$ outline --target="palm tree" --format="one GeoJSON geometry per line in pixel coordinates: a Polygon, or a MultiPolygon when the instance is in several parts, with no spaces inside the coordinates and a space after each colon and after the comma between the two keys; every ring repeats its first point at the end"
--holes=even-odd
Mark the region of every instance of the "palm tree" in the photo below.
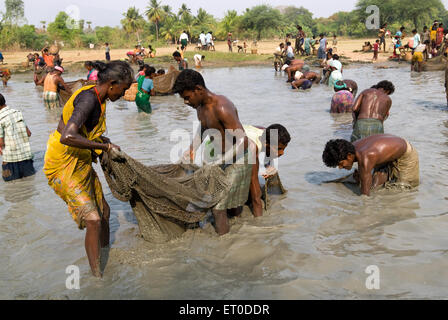
{"type": "Polygon", "coordinates": [[[146,16],[147,14],[148,20],[149,20],[155,24],[156,28],[156,38],[158,42],[159,36],[159,22],[163,20],[165,16],[165,12],[160,5],[160,3],[156,0],[150,0],[149,4],[147,7],[146,16]]]}
{"type": "Polygon", "coordinates": [[[190,10],[184,2],[179,10],[178,14],[179,18],[183,18],[185,14],[191,14],[191,8],[190,10]]]}
{"type": "Polygon", "coordinates": [[[40,21],[41,25],[42,23],[42,28],[44,31],[45,33],[46,29],[46,21],[40,21]]]}
{"type": "Polygon", "coordinates": [[[195,20],[193,16],[188,12],[184,12],[181,19],[181,25],[183,28],[183,29],[187,31],[187,33],[191,35],[191,32],[194,25],[195,20]]]}
{"type": "Polygon", "coordinates": [[[92,31],[91,26],[92,22],[90,21],[86,21],[86,23],[88,26],[88,31],[92,31]]]}
{"type": "Polygon", "coordinates": [[[176,40],[182,31],[182,27],[176,16],[167,16],[160,30],[161,34],[164,38],[164,39],[169,40],[174,44],[176,40]]]}
{"type": "Polygon", "coordinates": [[[223,27],[225,32],[232,32],[235,27],[238,17],[238,15],[236,10],[230,10],[228,11],[227,11],[225,16],[221,23],[223,27]]]}
{"type": "Polygon", "coordinates": [[[121,20],[121,25],[122,23],[123,27],[127,33],[134,33],[135,31],[137,38],[138,42],[140,42],[139,32],[142,28],[144,24],[144,20],[142,16],[140,15],[139,10],[134,7],[130,7],[123,15],[125,18],[121,20]]]}
{"type": "Polygon", "coordinates": [[[172,10],[171,6],[167,5],[163,5],[162,8],[162,9],[164,12],[166,17],[174,17],[175,15],[172,10]]]}
{"type": "Polygon", "coordinates": [[[204,26],[209,27],[212,23],[212,16],[205,11],[204,9],[200,8],[198,11],[198,13],[195,19],[195,24],[199,26],[204,26]]]}

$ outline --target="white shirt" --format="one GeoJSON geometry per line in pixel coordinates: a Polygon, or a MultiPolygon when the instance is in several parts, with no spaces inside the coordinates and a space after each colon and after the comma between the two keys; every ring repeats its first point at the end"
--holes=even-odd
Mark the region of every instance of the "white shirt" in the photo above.
{"type": "Polygon", "coordinates": [[[194,60],[196,65],[199,65],[201,63],[202,59],[202,55],[198,54],[197,54],[195,55],[194,56],[194,60]]]}
{"type": "Polygon", "coordinates": [[[207,44],[211,43],[212,37],[213,36],[209,33],[207,33],[206,37],[205,35],[206,42],[207,44]]]}
{"type": "Polygon", "coordinates": [[[188,38],[189,39],[187,34],[186,33],[182,33],[180,37],[180,40],[186,39],[188,42],[188,38]]]}
{"type": "Polygon", "coordinates": [[[340,71],[342,70],[342,63],[340,61],[336,60],[332,60],[330,63],[330,66],[335,68],[340,71]]]}
{"type": "Polygon", "coordinates": [[[205,34],[201,33],[199,37],[202,45],[206,45],[206,38],[205,34]]]}
{"type": "Polygon", "coordinates": [[[294,52],[292,46],[288,46],[287,50],[286,51],[287,56],[290,58],[294,57],[294,52]]]}
{"type": "Polygon", "coordinates": [[[417,52],[424,52],[426,48],[426,45],[422,44],[419,44],[415,49],[414,51],[417,52]]]}
{"type": "Polygon", "coordinates": [[[296,71],[295,76],[295,80],[300,80],[302,77],[303,75],[304,74],[299,71],[296,71]]]}

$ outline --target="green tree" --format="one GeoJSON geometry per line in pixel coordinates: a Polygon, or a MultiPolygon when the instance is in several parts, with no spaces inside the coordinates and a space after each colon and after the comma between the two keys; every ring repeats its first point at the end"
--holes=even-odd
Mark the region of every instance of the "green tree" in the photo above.
{"type": "Polygon", "coordinates": [[[36,33],[35,26],[33,25],[25,25],[19,28],[18,29],[18,39],[20,39],[20,46],[23,48],[31,49],[36,50],[36,51],[41,49],[45,44],[45,43],[48,39],[46,35],[36,33]]]}
{"type": "Polygon", "coordinates": [[[4,16],[5,20],[9,22],[11,24],[18,24],[18,22],[24,18],[24,2],[21,0],[5,0],[5,12],[4,16]]]}
{"type": "Polygon", "coordinates": [[[138,42],[140,42],[140,36],[139,34],[143,27],[145,22],[144,21],[143,17],[140,15],[139,10],[134,7],[130,7],[123,15],[125,18],[121,20],[121,25],[122,23],[123,27],[127,33],[135,33],[137,37],[138,42]]]}
{"type": "Polygon", "coordinates": [[[186,12],[182,14],[182,17],[180,21],[181,23],[182,28],[185,30],[191,35],[193,26],[194,26],[194,20],[195,22],[193,15],[192,15],[188,12],[186,12]]]}
{"type": "Polygon", "coordinates": [[[370,14],[366,12],[366,8],[371,5],[376,5],[380,11],[381,24],[385,23],[392,24],[397,23],[402,25],[407,24],[411,25],[416,28],[422,27],[425,23],[432,22],[431,20],[438,19],[446,16],[446,11],[441,0],[427,0],[423,1],[409,0],[358,0],[354,13],[358,15],[359,19],[358,22],[364,22],[365,20],[370,14]]]}
{"type": "Polygon", "coordinates": [[[178,16],[181,20],[182,19],[184,15],[191,15],[191,9],[189,9],[185,3],[183,3],[180,8],[178,12],[178,16]]]}
{"type": "Polygon", "coordinates": [[[156,36],[157,42],[159,39],[159,23],[163,20],[165,16],[165,12],[161,6],[161,4],[156,0],[150,0],[150,2],[147,8],[146,14],[148,18],[148,20],[154,23],[156,28],[156,36]]]}
{"type": "Polygon", "coordinates": [[[257,39],[260,40],[261,38],[261,32],[271,29],[275,30],[279,27],[281,23],[282,17],[279,10],[273,8],[267,5],[260,5],[252,8],[245,13],[242,18],[242,27],[249,29],[253,29],[257,34],[257,39]]]}
{"type": "Polygon", "coordinates": [[[298,8],[294,6],[288,6],[283,10],[283,14],[285,22],[289,24],[296,25],[300,25],[303,27],[308,27],[310,30],[313,26],[313,15],[310,11],[303,7],[298,8]]]}
{"type": "Polygon", "coordinates": [[[213,16],[205,11],[204,9],[200,8],[197,15],[194,20],[195,27],[196,26],[197,26],[201,29],[205,29],[209,30],[212,29],[216,22],[213,16]]]}
{"type": "Polygon", "coordinates": [[[75,32],[67,26],[67,21],[71,19],[70,18],[65,12],[59,12],[59,13],[56,17],[54,22],[50,23],[47,29],[51,37],[55,39],[56,40],[62,40],[65,42],[70,42],[73,40],[75,32]]]}
{"type": "Polygon", "coordinates": [[[163,5],[162,7],[162,11],[163,10],[166,17],[174,17],[175,15],[172,10],[172,8],[168,5],[163,5]]]}

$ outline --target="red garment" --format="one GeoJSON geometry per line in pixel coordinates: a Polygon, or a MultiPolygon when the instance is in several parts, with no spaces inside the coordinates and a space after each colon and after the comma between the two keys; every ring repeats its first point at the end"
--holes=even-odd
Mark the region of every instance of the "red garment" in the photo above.
{"type": "Polygon", "coordinates": [[[438,46],[442,44],[444,36],[444,29],[442,28],[438,28],[437,31],[436,45],[438,46]]]}
{"type": "Polygon", "coordinates": [[[374,51],[378,51],[379,47],[379,45],[380,44],[376,43],[373,45],[374,51]]]}

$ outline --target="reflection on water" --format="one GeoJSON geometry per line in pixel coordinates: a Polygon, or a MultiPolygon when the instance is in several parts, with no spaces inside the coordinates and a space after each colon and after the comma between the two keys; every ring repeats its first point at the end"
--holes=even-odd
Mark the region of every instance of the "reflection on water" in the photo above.
{"type": "MultiPolygon", "coordinates": [[[[61,113],[45,110],[42,103],[42,90],[29,81],[30,75],[15,75],[7,89],[1,89],[10,106],[22,110],[33,135],[31,140],[37,172],[35,176],[10,184],[0,182],[0,298],[34,299],[39,298],[75,299],[80,298],[229,299],[367,298],[445,298],[448,292],[448,277],[443,276],[448,267],[446,231],[448,227],[447,206],[447,116],[442,72],[409,75],[409,67],[387,70],[364,65],[345,69],[345,76],[357,81],[361,91],[384,79],[391,80],[396,85],[390,117],[385,123],[385,131],[406,138],[418,149],[420,157],[421,184],[418,190],[401,193],[383,190],[376,192],[369,198],[356,196],[359,190],[351,184],[322,183],[343,176],[349,172],[326,168],[321,159],[325,143],[332,138],[349,138],[351,133],[351,114],[331,115],[329,111],[332,93],[328,87],[318,85],[305,92],[291,90],[284,76],[266,67],[231,68],[202,70],[207,85],[211,90],[229,97],[236,105],[243,124],[264,125],[281,122],[290,132],[293,139],[280,163],[280,174],[289,194],[278,199],[264,218],[254,220],[248,212],[233,222],[231,233],[221,238],[217,237],[211,228],[189,231],[181,238],[167,244],[157,245],[146,243],[138,237],[138,225],[129,205],[113,198],[105,182],[100,167],[94,165],[103,183],[105,196],[111,207],[111,234],[112,246],[104,280],[98,281],[91,277],[84,249],[84,235],[72,221],[65,205],[48,186],[42,171],[44,153],[48,136],[56,127],[61,113]],[[81,266],[81,291],[72,292],[65,289],[66,267],[73,264],[81,266]],[[381,290],[372,292],[365,288],[365,267],[376,264],[381,269],[381,290]]],[[[146,164],[168,163],[170,149],[176,142],[170,142],[170,132],[179,128],[191,132],[197,115],[178,96],[152,98],[153,111],[151,115],[138,114],[135,104],[124,101],[107,104],[107,135],[127,153],[146,164]]],[[[68,80],[76,80],[78,75],[69,75],[68,80]]]]}

